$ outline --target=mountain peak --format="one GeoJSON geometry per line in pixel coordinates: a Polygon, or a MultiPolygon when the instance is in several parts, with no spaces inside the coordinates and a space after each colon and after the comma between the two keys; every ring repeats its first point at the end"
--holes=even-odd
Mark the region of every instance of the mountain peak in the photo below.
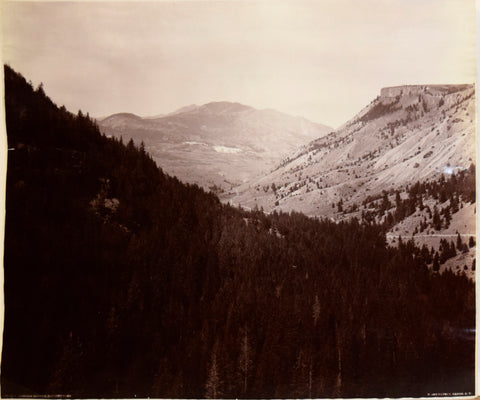
{"type": "Polygon", "coordinates": [[[236,102],[221,101],[208,103],[199,106],[191,105],[178,110],[172,114],[154,120],[110,119],[101,122],[100,127],[105,134],[118,137],[122,136],[126,140],[133,138],[137,143],[144,142],[146,149],[164,170],[187,182],[199,184],[207,188],[213,184],[224,189],[231,188],[232,184],[240,184],[274,167],[287,155],[314,139],[324,136],[331,128],[279,112],[259,110],[236,102]]]}
{"type": "Polygon", "coordinates": [[[255,109],[237,102],[219,101],[217,102],[211,102],[203,105],[198,108],[199,111],[205,111],[211,113],[219,114],[230,113],[236,113],[253,110],[255,109]]]}
{"type": "Polygon", "coordinates": [[[140,120],[143,118],[135,114],[126,112],[122,112],[120,113],[116,113],[102,119],[102,121],[105,121],[109,119],[120,118],[129,118],[133,119],[140,120]]]}

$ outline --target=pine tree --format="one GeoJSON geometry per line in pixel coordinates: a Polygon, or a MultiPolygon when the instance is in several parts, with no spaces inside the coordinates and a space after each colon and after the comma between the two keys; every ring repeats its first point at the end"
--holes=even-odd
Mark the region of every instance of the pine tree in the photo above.
{"type": "Polygon", "coordinates": [[[313,305],[313,309],[312,314],[314,322],[314,326],[316,326],[320,315],[321,307],[319,300],[318,295],[315,295],[315,301],[313,305]]]}
{"type": "Polygon", "coordinates": [[[460,233],[457,233],[456,248],[457,246],[458,251],[462,251],[463,249],[463,243],[461,238],[460,233]]]}
{"type": "Polygon", "coordinates": [[[389,209],[391,206],[391,204],[388,197],[388,191],[387,193],[384,189],[383,193],[383,197],[382,199],[381,210],[382,212],[389,209]]]}
{"type": "Polygon", "coordinates": [[[342,397],[342,355],[343,341],[341,337],[338,321],[335,321],[335,333],[336,339],[337,371],[337,375],[335,381],[334,390],[334,394],[333,392],[334,397],[342,397]]]}
{"type": "Polygon", "coordinates": [[[458,197],[454,194],[456,193],[452,193],[451,197],[450,198],[450,205],[452,210],[452,214],[453,214],[459,211],[459,204],[458,197]]]}
{"type": "Polygon", "coordinates": [[[433,260],[433,271],[438,272],[439,270],[440,265],[439,260],[439,253],[437,252],[436,251],[433,260]]]}
{"type": "Polygon", "coordinates": [[[340,200],[337,204],[338,210],[338,212],[343,212],[343,201],[341,198],[340,200]]]}
{"type": "MultiPolygon", "coordinates": [[[[452,241],[451,240],[450,245],[449,258],[455,257],[457,255],[454,242],[452,241]]],[[[461,252],[461,249],[460,250],[461,252]]]]}
{"type": "Polygon", "coordinates": [[[241,343],[239,362],[239,366],[240,374],[242,379],[243,387],[243,395],[246,395],[248,388],[248,380],[251,373],[252,362],[251,355],[251,344],[249,343],[249,339],[248,330],[245,328],[242,336],[241,343]]]}
{"type": "Polygon", "coordinates": [[[400,192],[397,190],[395,193],[395,201],[396,207],[398,210],[401,206],[402,201],[400,196],[400,192]]]}
{"type": "Polygon", "coordinates": [[[440,230],[442,226],[442,224],[440,216],[437,208],[435,204],[434,208],[433,217],[432,223],[433,221],[433,226],[435,230],[440,230]]]}
{"type": "Polygon", "coordinates": [[[451,219],[450,208],[451,207],[447,206],[444,211],[444,217],[445,225],[444,223],[445,228],[448,228],[450,224],[451,219]]]}
{"type": "Polygon", "coordinates": [[[205,395],[207,398],[216,399],[221,397],[220,387],[221,383],[217,360],[216,349],[217,346],[214,346],[213,354],[212,355],[208,374],[207,381],[205,385],[206,390],[205,395]]]}
{"type": "Polygon", "coordinates": [[[423,198],[421,194],[420,193],[418,200],[418,206],[421,212],[424,209],[423,198]]]}
{"type": "Polygon", "coordinates": [[[473,237],[471,236],[470,235],[469,240],[468,246],[471,248],[475,246],[475,241],[473,237]]]}

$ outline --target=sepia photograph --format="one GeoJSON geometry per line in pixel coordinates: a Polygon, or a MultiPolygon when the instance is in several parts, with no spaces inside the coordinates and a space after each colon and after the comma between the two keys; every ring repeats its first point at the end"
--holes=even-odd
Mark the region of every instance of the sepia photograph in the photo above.
{"type": "Polygon", "coordinates": [[[477,33],[476,20],[480,7],[474,0],[298,0],[14,1],[0,1],[1,54],[4,92],[3,175],[5,210],[3,261],[4,304],[0,395],[4,398],[131,398],[188,399],[475,398],[476,306],[477,33]]]}

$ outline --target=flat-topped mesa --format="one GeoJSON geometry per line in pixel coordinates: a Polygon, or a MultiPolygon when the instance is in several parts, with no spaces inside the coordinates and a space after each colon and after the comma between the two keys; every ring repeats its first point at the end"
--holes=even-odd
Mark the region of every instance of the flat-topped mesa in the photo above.
{"type": "Polygon", "coordinates": [[[407,85],[388,87],[382,88],[380,93],[381,97],[386,98],[409,95],[417,95],[423,93],[427,93],[434,96],[440,96],[453,93],[475,87],[473,84],[447,85],[440,85],[434,84],[432,85],[407,85]]]}

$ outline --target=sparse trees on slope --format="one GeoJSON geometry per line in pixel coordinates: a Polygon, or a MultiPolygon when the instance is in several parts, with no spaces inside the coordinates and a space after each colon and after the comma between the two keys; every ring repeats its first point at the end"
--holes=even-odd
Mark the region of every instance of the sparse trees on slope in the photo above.
{"type": "Polygon", "coordinates": [[[122,397],[145,396],[185,398],[210,397],[290,397],[295,392],[302,396],[329,397],[335,392],[345,397],[390,397],[425,394],[426,388],[448,391],[473,390],[474,378],[455,383],[439,381],[438,376],[450,376],[460,367],[474,376],[474,342],[450,337],[445,326],[460,330],[475,328],[474,285],[465,276],[431,274],[425,266],[428,257],[411,242],[402,241],[398,248],[387,247],[384,228],[369,214],[367,224],[356,220],[335,223],[298,214],[249,212],[221,204],[216,196],[163,174],[143,149],[103,137],[92,122],[58,109],[14,74],[6,72],[6,106],[9,145],[18,149],[9,156],[5,248],[5,341],[2,363],[2,393],[18,394],[15,383],[46,395],[50,386],[76,397],[122,397]],[[107,217],[89,204],[103,190],[102,199],[118,199],[118,208],[107,217]],[[34,119],[21,117],[24,107],[34,119]],[[17,361],[29,358],[28,366],[17,361]]]}

